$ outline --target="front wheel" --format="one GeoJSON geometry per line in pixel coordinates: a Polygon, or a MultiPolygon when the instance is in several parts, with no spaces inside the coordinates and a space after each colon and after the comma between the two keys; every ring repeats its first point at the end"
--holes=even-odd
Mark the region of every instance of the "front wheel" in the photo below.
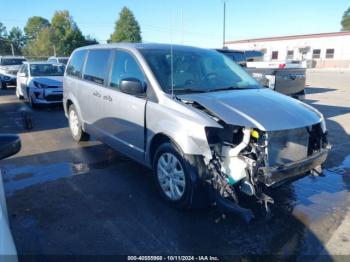
{"type": "Polygon", "coordinates": [[[85,141],[89,140],[89,134],[85,132],[82,130],[82,126],[80,121],[76,110],[74,105],[71,105],[69,108],[68,119],[69,117],[69,125],[71,133],[72,136],[75,141],[85,141]]]}
{"type": "Polygon", "coordinates": [[[153,169],[157,186],[163,198],[172,205],[178,208],[187,209],[194,207],[193,203],[194,195],[198,193],[199,188],[196,186],[198,175],[189,162],[185,155],[176,146],[169,142],[165,142],[159,146],[156,152],[153,163],[153,169]]]}
{"type": "Polygon", "coordinates": [[[4,83],[1,79],[0,82],[0,89],[4,89],[3,90],[7,89],[7,87],[6,83],[4,83]]]}
{"type": "Polygon", "coordinates": [[[32,97],[29,93],[28,91],[28,97],[29,103],[32,109],[34,109],[38,107],[38,105],[33,101],[32,97]]]}
{"type": "Polygon", "coordinates": [[[17,86],[16,89],[16,96],[19,100],[23,100],[24,99],[23,95],[20,95],[18,88],[17,86]]]}

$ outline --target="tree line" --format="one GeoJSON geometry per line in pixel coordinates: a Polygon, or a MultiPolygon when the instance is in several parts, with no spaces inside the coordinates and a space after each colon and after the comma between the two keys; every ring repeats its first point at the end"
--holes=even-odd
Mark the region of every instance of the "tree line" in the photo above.
{"type": "Polygon", "coordinates": [[[341,23],[342,27],[342,31],[345,31],[350,30],[350,6],[344,13],[342,17],[341,23]]]}
{"type": "MultiPolygon", "coordinates": [[[[90,36],[84,36],[74,19],[66,9],[62,11],[56,11],[50,21],[40,16],[34,16],[29,18],[22,31],[19,27],[14,27],[8,31],[4,24],[0,22],[0,55],[8,54],[23,55],[32,58],[46,58],[53,55],[62,56],[69,56],[73,50],[79,47],[98,43],[98,41],[90,36]]],[[[124,7],[119,14],[119,18],[115,24],[114,30],[107,42],[111,43],[118,42],[142,42],[140,27],[133,14],[127,7],[124,7]]]]}

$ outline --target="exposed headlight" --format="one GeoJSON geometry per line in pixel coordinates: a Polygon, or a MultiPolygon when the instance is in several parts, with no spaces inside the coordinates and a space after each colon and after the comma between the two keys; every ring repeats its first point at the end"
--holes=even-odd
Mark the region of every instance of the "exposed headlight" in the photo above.
{"type": "Polygon", "coordinates": [[[322,119],[320,124],[321,126],[321,130],[322,128],[323,133],[326,133],[327,130],[325,118],[322,116],[322,119]]]}
{"type": "Polygon", "coordinates": [[[32,82],[34,83],[35,87],[40,88],[47,88],[48,86],[44,84],[40,83],[36,81],[32,82]]]}

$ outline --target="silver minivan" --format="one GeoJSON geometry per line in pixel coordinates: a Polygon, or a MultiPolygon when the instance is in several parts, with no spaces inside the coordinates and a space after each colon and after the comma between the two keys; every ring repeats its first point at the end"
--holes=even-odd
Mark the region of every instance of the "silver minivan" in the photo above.
{"type": "Polygon", "coordinates": [[[180,208],[190,208],[206,200],[229,206],[237,206],[243,193],[253,197],[266,204],[274,201],[265,193],[292,180],[301,178],[320,166],[326,159],[329,150],[325,120],[322,114],[312,107],[302,102],[262,87],[239,66],[230,59],[216,51],[186,46],[162,44],[119,44],[97,45],[75,49],[69,60],[64,77],[64,107],[73,138],[77,141],[87,140],[91,135],[133,159],[153,169],[155,179],[161,194],[167,201],[180,208]]]}

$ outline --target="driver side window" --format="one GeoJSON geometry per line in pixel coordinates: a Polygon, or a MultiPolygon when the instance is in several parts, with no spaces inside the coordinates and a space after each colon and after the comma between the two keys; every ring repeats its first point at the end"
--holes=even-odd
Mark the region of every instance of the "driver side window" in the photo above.
{"type": "Polygon", "coordinates": [[[143,73],[138,64],[132,55],[126,52],[122,51],[116,51],[112,66],[111,76],[109,86],[116,89],[119,89],[120,82],[122,79],[129,78],[135,78],[139,80],[143,83],[146,83],[145,78],[143,73]]]}

